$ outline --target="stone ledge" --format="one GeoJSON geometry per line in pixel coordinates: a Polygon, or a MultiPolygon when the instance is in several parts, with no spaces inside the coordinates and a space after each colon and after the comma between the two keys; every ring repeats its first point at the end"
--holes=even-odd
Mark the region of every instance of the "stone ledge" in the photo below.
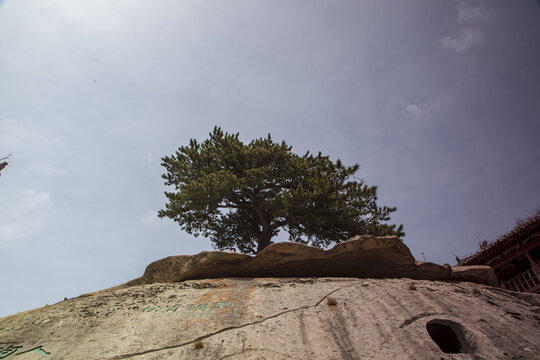
{"type": "Polygon", "coordinates": [[[368,278],[408,278],[422,280],[452,280],[473,282],[496,286],[497,280],[491,266],[479,266],[451,267],[428,262],[416,262],[407,246],[397,237],[379,237],[362,235],[354,237],[327,250],[296,243],[284,242],[272,244],[255,256],[231,252],[215,251],[205,251],[195,255],[171,256],[149,264],[142,276],[127,283],[127,286],[155,283],[168,283],[189,280],[234,277],[345,277],[368,278]]]}

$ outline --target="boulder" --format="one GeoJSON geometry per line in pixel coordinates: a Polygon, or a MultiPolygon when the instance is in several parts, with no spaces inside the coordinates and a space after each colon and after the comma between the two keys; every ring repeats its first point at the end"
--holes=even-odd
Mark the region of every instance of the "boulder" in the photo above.
{"type": "Polygon", "coordinates": [[[481,265],[474,265],[470,266],[456,266],[452,268],[451,280],[466,281],[485,284],[493,286],[498,286],[498,281],[493,269],[489,266],[481,265]]]}
{"type": "Polygon", "coordinates": [[[493,279],[490,275],[490,267],[477,268],[476,270],[467,270],[456,267],[452,268],[428,262],[416,262],[407,246],[397,237],[356,236],[327,250],[296,243],[284,242],[272,244],[255,256],[223,251],[205,251],[192,256],[183,255],[168,257],[151,263],[140,278],[127,282],[128,286],[145,284],[228,277],[313,277],[404,278],[434,280],[454,280],[475,282],[493,285],[493,279]]]}

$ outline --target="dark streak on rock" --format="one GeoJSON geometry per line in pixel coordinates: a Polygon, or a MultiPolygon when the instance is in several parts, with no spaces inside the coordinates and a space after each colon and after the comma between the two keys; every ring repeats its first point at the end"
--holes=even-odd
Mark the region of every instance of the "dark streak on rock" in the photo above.
{"type": "Polygon", "coordinates": [[[302,338],[302,341],[304,345],[308,343],[307,342],[306,332],[304,318],[304,312],[302,311],[300,311],[299,316],[300,329],[300,333],[302,338]]]}
{"type": "Polygon", "coordinates": [[[357,354],[353,345],[353,341],[351,341],[349,332],[345,326],[346,320],[343,315],[339,307],[334,311],[335,317],[330,320],[329,324],[330,328],[330,332],[334,340],[338,347],[341,354],[341,358],[345,360],[355,360],[361,357],[357,354]]]}

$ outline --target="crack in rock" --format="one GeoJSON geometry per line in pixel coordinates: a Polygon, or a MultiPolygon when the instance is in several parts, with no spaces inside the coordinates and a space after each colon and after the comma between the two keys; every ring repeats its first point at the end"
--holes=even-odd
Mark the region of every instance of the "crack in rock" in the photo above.
{"type": "Polygon", "coordinates": [[[282,315],[300,310],[316,307],[322,303],[326,298],[336,292],[346,288],[358,285],[361,281],[357,279],[354,284],[343,286],[328,293],[313,305],[307,305],[293,309],[286,310],[259,320],[236,326],[229,326],[208,334],[203,335],[191,340],[178,344],[165,346],[160,348],[151,349],[129,354],[119,355],[109,358],[113,360],[125,359],[159,351],[183,347],[224,332],[231,330],[237,330],[249,326],[259,324],[271,319],[276,318],[282,315]]]}

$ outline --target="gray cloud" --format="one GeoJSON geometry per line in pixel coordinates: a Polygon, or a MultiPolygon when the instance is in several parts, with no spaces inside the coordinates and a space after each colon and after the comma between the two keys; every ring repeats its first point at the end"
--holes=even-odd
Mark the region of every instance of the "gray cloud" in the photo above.
{"type": "Polygon", "coordinates": [[[458,4],[457,9],[457,33],[454,35],[445,36],[441,38],[441,43],[444,49],[451,50],[460,53],[464,52],[475,45],[485,42],[486,38],[484,32],[479,29],[479,26],[483,25],[489,18],[491,14],[480,7],[473,7],[469,2],[465,1],[458,4]]]}
{"type": "Polygon", "coordinates": [[[538,5],[532,2],[478,1],[467,3],[420,0],[405,2],[356,1],[312,2],[239,1],[230,3],[188,1],[134,2],[130,0],[81,2],[19,0],[2,2],[0,18],[0,154],[14,153],[0,178],[0,279],[9,292],[3,295],[2,316],[120,283],[140,275],[149,262],[168,255],[194,253],[212,248],[208,240],[183,234],[173,222],[154,217],[165,201],[160,159],[193,138],[204,139],[215,124],[239,135],[245,141],[271,133],[274,139],[287,141],[297,153],[321,151],[348,164],[360,163],[359,177],[379,187],[380,203],[399,207],[392,220],[405,225],[406,242],[418,259],[422,250],[430,261],[453,262],[452,252],[463,254],[476,249],[477,238],[490,239],[511,228],[515,218],[527,216],[538,206],[540,175],[534,166],[540,157],[537,144],[540,83],[538,38],[540,30],[538,5]]]}
{"type": "Polygon", "coordinates": [[[469,2],[465,1],[458,4],[458,21],[462,22],[471,20],[480,19],[488,17],[488,14],[479,7],[472,7],[469,2]]]}
{"type": "Polygon", "coordinates": [[[458,35],[453,37],[449,36],[443,37],[441,40],[442,46],[446,49],[452,50],[456,52],[464,52],[471,47],[477,44],[484,42],[485,40],[484,34],[480,31],[475,29],[465,28],[467,29],[460,30],[458,35]]]}

